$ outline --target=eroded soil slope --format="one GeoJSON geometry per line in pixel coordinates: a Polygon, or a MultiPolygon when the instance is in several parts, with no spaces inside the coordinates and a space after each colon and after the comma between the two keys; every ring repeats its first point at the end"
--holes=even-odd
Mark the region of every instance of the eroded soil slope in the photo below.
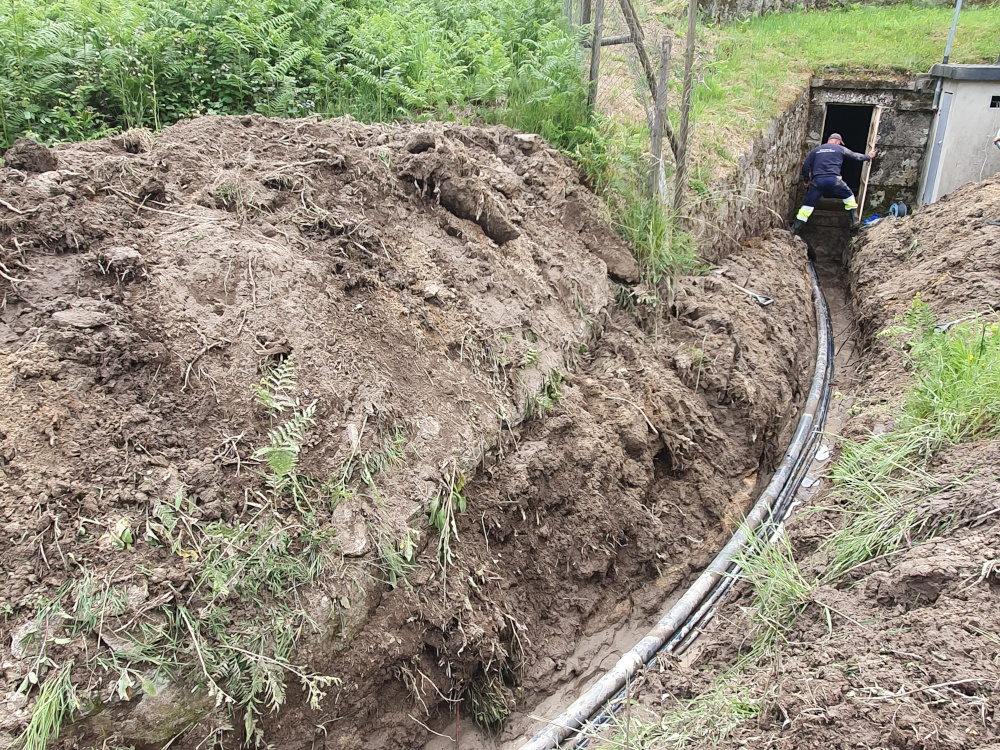
{"type": "Polygon", "coordinates": [[[30,674],[74,697],[69,734],[78,745],[197,746],[210,735],[227,746],[259,736],[277,747],[413,747],[457,702],[487,720],[548,689],[582,635],[622,619],[633,605],[653,610],[691,569],[705,561],[770,467],[799,403],[813,336],[801,250],[780,237],[756,241],[728,261],[725,275],[682,280],[668,309],[640,285],[632,254],[596,216],[596,203],[566,160],[537,139],[503,129],[429,125],[388,128],[341,121],[274,121],[256,117],[201,119],[169,128],[154,139],[137,132],[48,152],[24,141],[8,152],[0,176],[0,405],[0,610],[5,697],[0,705],[0,747],[24,729],[38,693],[30,674]],[[775,298],[765,309],[734,287],[730,280],[775,298]],[[326,693],[309,706],[302,679],[326,693]]]}
{"type": "MultiPolygon", "coordinates": [[[[891,526],[912,511],[927,521],[911,544],[851,569],[832,584],[819,586],[762,671],[728,672],[739,652],[748,652],[754,633],[744,609],[753,603],[746,585],[722,614],[694,664],[672,664],[650,677],[642,700],[656,712],[677,710],[683,699],[709,693],[726,698],[708,709],[718,726],[735,725],[722,747],[827,748],[995,748],[1000,746],[1000,639],[1000,587],[998,583],[1000,453],[995,439],[950,446],[934,457],[927,468],[926,493],[883,520],[891,526]],[[760,714],[741,722],[740,707],[760,714]]],[[[1000,228],[985,222],[1000,219],[1000,179],[966,187],[904,220],[885,220],[860,234],[846,271],[863,345],[860,360],[840,369],[837,382],[840,395],[855,397],[841,434],[860,441],[894,428],[903,392],[913,381],[904,352],[888,337],[875,337],[907,312],[917,294],[929,306],[939,325],[996,307],[1000,297],[1000,228]]],[[[827,496],[821,512],[801,513],[789,522],[789,534],[806,581],[822,580],[831,558],[822,543],[843,521],[834,496],[827,496]]]]}

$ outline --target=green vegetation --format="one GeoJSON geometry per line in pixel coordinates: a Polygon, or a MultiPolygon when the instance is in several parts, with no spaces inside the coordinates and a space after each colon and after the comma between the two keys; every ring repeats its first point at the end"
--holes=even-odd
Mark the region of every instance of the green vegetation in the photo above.
{"type": "Polygon", "coordinates": [[[734,560],[742,569],[742,578],[748,582],[753,590],[750,614],[752,618],[754,639],[753,652],[758,655],[765,655],[781,642],[784,635],[803,611],[816,584],[806,581],[794,557],[790,543],[783,529],[770,543],[753,535],[745,549],[735,556],[734,560]]]}
{"type": "Polygon", "coordinates": [[[649,169],[647,150],[649,138],[644,126],[595,115],[591,137],[576,146],[573,153],[588,183],[604,199],[606,206],[605,219],[632,247],[643,273],[644,280],[654,286],[679,274],[698,273],[704,266],[692,237],[678,228],[676,217],[671,216],[658,199],[649,194],[646,179],[649,169]]]}
{"type": "MultiPolygon", "coordinates": [[[[706,692],[692,699],[684,700],[651,721],[646,714],[634,715],[627,711],[613,718],[613,732],[610,738],[595,744],[599,750],[616,750],[621,747],[636,750],[653,750],[659,748],[682,750],[716,745],[727,737],[741,722],[759,717],[763,710],[763,702],[755,696],[750,688],[732,679],[732,675],[724,675],[706,692]]],[[[663,696],[664,704],[669,696],[663,696]]]]}
{"type": "Polygon", "coordinates": [[[506,660],[501,659],[489,661],[483,665],[482,670],[472,681],[465,695],[474,720],[478,725],[493,731],[499,731],[513,710],[513,703],[509,696],[504,677],[506,660]]]}
{"type": "Polygon", "coordinates": [[[45,681],[41,688],[33,710],[30,722],[26,730],[17,740],[14,746],[26,750],[45,750],[49,740],[58,737],[63,721],[79,706],[71,679],[72,664],[65,664],[56,671],[51,678],[45,681]]]}
{"type": "MultiPolygon", "coordinates": [[[[303,593],[323,575],[336,571],[336,531],[330,521],[326,488],[298,471],[298,456],[312,422],[312,405],[302,408],[296,395],[294,361],[290,357],[266,374],[253,392],[273,422],[287,416],[268,432],[268,444],[254,454],[263,461],[264,492],[258,491],[248,503],[249,516],[228,522],[200,523],[194,502],[180,491],[173,502],[154,505],[142,537],[148,545],[167,548],[183,566],[193,587],[181,597],[157,607],[150,617],[131,618],[126,588],[96,579],[86,569],[60,589],[52,601],[40,604],[31,645],[38,665],[31,684],[41,684],[29,727],[18,741],[26,748],[41,750],[48,738],[57,736],[62,719],[82,703],[69,679],[71,668],[90,674],[89,685],[100,685],[110,672],[118,698],[131,699],[135,684],[146,688],[151,671],[170,678],[183,675],[198,685],[239,724],[245,745],[261,744],[260,716],[285,704],[287,677],[298,679],[307,703],[317,708],[326,687],[340,683],[337,677],[312,673],[291,661],[297,641],[304,631],[316,627],[303,593]],[[57,667],[58,649],[73,644],[85,655],[82,666],[69,659],[57,667]]],[[[385,459],[353,455],[372,472],[385,465],[385,459]]],[[[343,493],[351,492],[352,468],[336,480],[343,493]]],[[[84,697],[97,706],[108,696],[95,691],[84,697]]],[[[398,435],[386,443],[398,448],[398,435]]]]}
{"type": "Polygon", "coordinates": [[[429,525],[438,531],[439,537],[437,551],[443,580],[446,580],[448,567],[454,562],[454,556],[451,545],[453,539],[458,540],[457,514],[463,514],[466,509],[466,499],[462,493],[465,485],[465,477],[454,470],[449,481],[431,500],[429,508],[429,525]]]}
{"type": "Polygon", "coordinates": [[[396,587],[400,581],[405,580],[406,575],[416,567],[417,537],[418,532],[409,528],[398,542],[394,542],[387,538],[384,533],[380,534],[377,546],[378,559],[374,564],[381,574],[381,580],[392,588],[396,587]]]}
{"type": "Polygon", "coordinates": [[[158,128],[190,115],[259,112],[269,116],[352,115],[364,121],[383,121],[423,114],[447,117],[455,109],[508,102],[512,125],[561,141],[586,119],[576,40],[561,21],[561,4],[555,0],[474,0],[457,4],[443,0],[364,0],[329,4],[314,0],[42,0],[36,3],[13,2],[0,8],[0,143],[7,145],[27,131],[45,140],[79,140],[126,128],[158,128]]]}
{"type": "Polygon", "coordinates": [[[554,369],[546,375],[539,390],[526,392],[525,409],[525,419],[533,419],[542,417],[554,408],[562,399],[561,384],[563,380],[562,372],[554,369]]]}
{"type": "Polygon", "coordinates": [[[935,535],[959,519],[935,510],[932,495],[948,483],[927,473],[927,461],[953,444],[995,438],[1000,432],[1000,325],[992,318],[961,322],[946,331],[937,330],[932,312],[918,297],[902,320],[879,335],[896,340],[907,352],[917,381],[906,393],[903,409],[893,430],[872,436],[862,443],[846,441],[842,457],[832,472],[846,522],[827,542],[832,558],[828,573],[831,578],[873,557],[898,550],[935,535]]]}

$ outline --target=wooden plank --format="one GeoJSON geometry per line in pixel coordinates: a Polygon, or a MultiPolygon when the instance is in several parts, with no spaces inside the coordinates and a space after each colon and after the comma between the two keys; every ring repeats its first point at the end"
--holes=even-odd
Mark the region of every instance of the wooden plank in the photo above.
{"type": "MultiPolygon", "coordinates": [[[[866,153],[870,152],[874,148],[876,143],[882,110],[882,106],[876,106],[873,112],[871,124],[866,146],[866,153]]],[[[863,215],[868,189],[868,186],[872,162],[868,161],[862,167],[860,196],[858,209],[859,217],[863,215]]]]}
{"type": "Polygon", "coordinates": [[[692,90],[692,72],[695,49],[697,13],[697,0],[688,0],[688,20],[681,111],[680,133],[678,147],[676,152],[676,165],[674,185],[673,208],[674,213],[680,216],[683,206],[686,188],[686,166],[690,119],[690,109],[692,90]]]}
{"type": "MultiPolygon", "coordinates": [[[[643,32],[631,0],[619,0],[626,22],[634,39],[637,51],[651,95],[655,101],[657,88],[657,79],[650,59],[645,49],[643,32]]],[[[669,120],[664,120],[664,131],[671,149],[671,153],[676,157],[678,150],[677,138],[669,120]]]]}
{"type": "Polygon", "coordinates": [[[654,99],[656,94],[656,75],[649,57],[644,45],[644,36],[633,6],[631,0],[619,0],[626,23],[633,38],[651,95],[654,99]]]}
{"type": "MultiPolygon", "coordinates": [[[[613,46],[623,44],[632,44],[634,40],[632,34],[609,37],[602,37],[601,42],[601,47],[613,46]]],[[[592,47],[590,40],[584,40],[583,45],[586,49],[592,47]]]]}

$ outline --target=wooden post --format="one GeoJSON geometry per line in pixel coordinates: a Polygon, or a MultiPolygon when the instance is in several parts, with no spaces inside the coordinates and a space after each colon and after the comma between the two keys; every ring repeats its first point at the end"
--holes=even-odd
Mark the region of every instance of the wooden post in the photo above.
{"type": "Polygon", "coordinates": [[[591,23],[592,15],[592,0],[582,0],[581,19],[581,25],[588,25],[591,23]]]}
{"type": "Polygon", "coordinates": [[[627,26],[633,38],[640,62],[643,68],[646,80],[652,97],[656,97],[656,75],[649,57],[644,45],[644,36],[631,0],[619,0],[627,26]]]}
{"type": "Polygon", "coordinates": [[[589,78],[588,107],[591,110],[595,106],[598,86],[601,49],[601,38],[604,15],[604,0],[596,0],[596,6],[594,10],[594,30],[591,51],[591,56],[589,78]]]}
{"type": "Polygon", "coordinates": [[[651,150],[652,154],[650,174],[650,184],[649,188],[652,195],[660,195],[661,201],[666,197],[661,193],[666,182],[663,178],[663,163],[662,159],[664,126],[666,119],[667,98],[669,85],[671,42],[670,37],[663,37],[661,41],[660,69],[655,92],[653,127],[651,135],[651,150]]]}
{"type": "Polygon", "coordinates": [[[684,202],[686,183],[686,171],[687,149],[689,137],[690,111],[692,88],[692,73],[695,50],[697,14],[698,0],[689,0],[688,15],[688,22],[682,95],[679,142],[676,154],[676,166],[674,186],[673,212],[679,216],[684,202]]]}
{"type": "MultiPolygon", "coordinates": [[[[631,0],[620,0],[623,13],[631,35],[632,35],[651,95],[655,102],[657,87],[657,79],[650,59],[645,49],[643,33],[631,0]]],[[[676,136],[669,120],[665,120],[663,126],[671,152],[675,157],[678,149],[676,136]]]]}

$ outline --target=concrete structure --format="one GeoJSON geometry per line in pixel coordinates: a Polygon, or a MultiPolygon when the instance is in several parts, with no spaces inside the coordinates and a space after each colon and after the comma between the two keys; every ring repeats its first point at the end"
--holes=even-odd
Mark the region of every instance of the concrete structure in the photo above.
{"type": "MultiPolygon", "coordinates": [[[[811,98],[804,153],[826,141],[830,133],[839,132],[845,137],[845,145],[858,153],[876,148],[877,157],[869,169],[856,162],[844,162],[843,177],[856,194],[863,216],[886,212],[892,203],[900,201],[915,206],[922,163],[927,146],[932,119],[933,82],[929,77],[921,75],[916,77],[880,78],[863,77],[847,78],[814,78],[811,82],[811,98]]],[[[838,201],[830,206],[839,213],[844,213],[838,201]]]]}
{"type": "MultiPolygon", "coordinates": [[[[737,249],[742,242],[777,225],[787,225],[804,196],[799,176],[801,164],[808,151],[836,131],[846,137],[846,145],[856,151],[866,151],[870,139],[879,154],[872,167],[864,170],[856,163],[847,164],[843,176],[862,202],[862,214],[885,213],[892,202],[916,203],[918,184],[931,125],[934,81],[926,75],[889,77],[816,77],[764,130],[756,134],[750,147],[738,158],[738,165],[689,206],[689,228],[698,240],[701,255],[712,262],[737,249]]],[[[822,200],[809,224],[847,227],[849,218],[841,202],[822,200]]]]}
{"type": "Polygon", "coordinates": [[[925,161],[920,186],[920,203],[931,203],[965,184],[981,180],[1000,172],[1000,151],[991,143],[1000,127],[1000,66],[936,64],[932,67],[930,75],[941,83],[938,107],[934,117],[931,143],[925,161]]]}

